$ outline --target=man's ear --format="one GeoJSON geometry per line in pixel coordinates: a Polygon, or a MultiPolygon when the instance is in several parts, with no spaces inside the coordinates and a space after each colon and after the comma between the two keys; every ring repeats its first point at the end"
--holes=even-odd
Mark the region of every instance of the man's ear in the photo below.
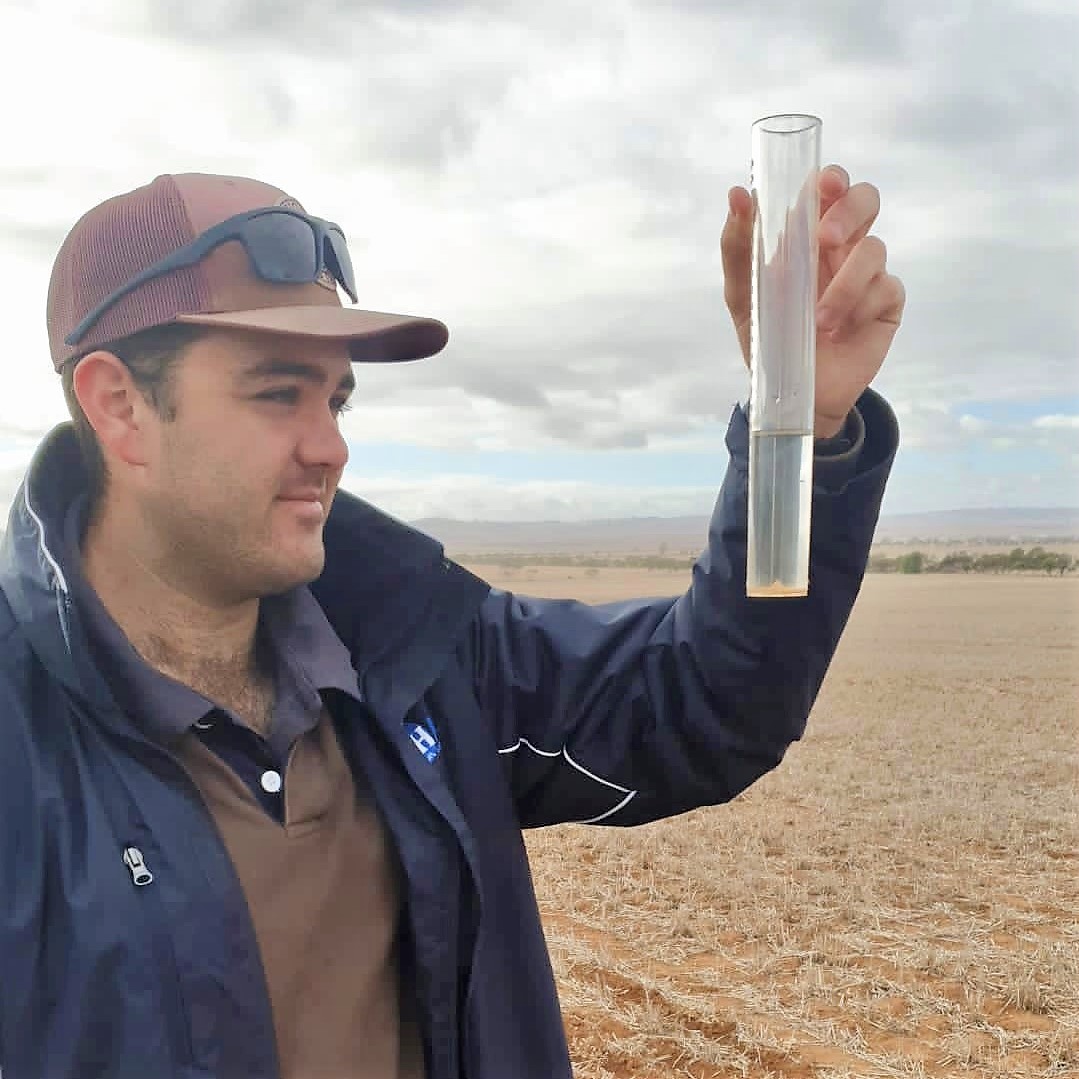
{"type": "Polygon", "coordinates": [[[86,417],[96,434],[105,456],[132,466],[141,466],[147,462],[146,423],[151,407],[135,384],[130,371],[118,357],[108,351],[100,350],[88,354],[79,361],[72,375],[73,390],[86,417]]]}

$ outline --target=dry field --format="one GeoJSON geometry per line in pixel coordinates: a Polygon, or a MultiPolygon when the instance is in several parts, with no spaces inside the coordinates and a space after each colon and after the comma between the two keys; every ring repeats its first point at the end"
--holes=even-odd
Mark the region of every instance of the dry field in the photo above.
{"type": "MultiPolygon", "coordinates": [[[[1079,578],[869,576],[803,739],[780,767],[733,803],[630,831],[572,826],[529,834],[529,847],[579,1079],[667,1077],[774,1079],[971,1076],[989,1079],[1079,1075],[1079,578]]],[[[597,600],[679,592],[684,575],[603,570],[597,573],[542,567],[509,572],[479,566],[494,582],[521,592],[597,600]]]]}

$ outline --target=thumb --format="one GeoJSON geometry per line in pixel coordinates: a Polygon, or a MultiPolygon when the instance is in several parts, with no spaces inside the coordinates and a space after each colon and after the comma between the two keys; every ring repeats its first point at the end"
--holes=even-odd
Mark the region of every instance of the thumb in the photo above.
{"type": "Polygon", "coordinates": [[[745,355],[748,359],[751,295],[751,277],[753,229],[753,205],[749,193],[743,188],[735,187],[728,192],[729,212],[721,237],[721,250],[724,279],[724,297],[745,355]]]}

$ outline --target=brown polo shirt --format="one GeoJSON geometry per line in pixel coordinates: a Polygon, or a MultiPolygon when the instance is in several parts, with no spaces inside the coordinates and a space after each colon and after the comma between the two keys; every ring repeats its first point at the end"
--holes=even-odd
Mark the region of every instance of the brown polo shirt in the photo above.
{"type": "MultiPolygon", "coordinates": [[[[263,601],[259,627],[260,643],[273,663],[277,693],[273,718],[265,739],[216,704],[144,663],[84,578],[71,585],[96,659],[118,702],[148,735],[168,745],[190,773],[219,829],[242,885],[255,929],[272,1006],[282,1079],[423,1079],[421,1040],[400,982],[397,946],[401,901],[398,869],[390,841],[374,805],[350,771],[323,698],[334,691],[357,697],[358,689],[349,656],[307,588],[263,601]]],[[[76,510],[69,519],[68,543],[77,552],[82,518],[76,510]]]]}

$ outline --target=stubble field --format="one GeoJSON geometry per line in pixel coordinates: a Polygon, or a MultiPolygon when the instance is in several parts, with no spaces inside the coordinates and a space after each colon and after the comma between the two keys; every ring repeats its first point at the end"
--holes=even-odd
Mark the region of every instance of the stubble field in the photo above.
{"type": "MultiPolygon", "coordinates": [[[[802,740],[779,767],[733,803],[629,831],[571,826],[531,833],[527,840],[579,1079],[664,1077],[774,1079],[971,1076],[980,1079],[1079,1076],[1079,579],[1034,577],[902,577],[870,575],[802,740]]],[[[588,601],[676,593],[687,583],[685,575],[640,571],[582,571],[543,567],[507,572],[487,566],[475,567],[501,586],[534,595],[572,595],[588,601]]]]}

